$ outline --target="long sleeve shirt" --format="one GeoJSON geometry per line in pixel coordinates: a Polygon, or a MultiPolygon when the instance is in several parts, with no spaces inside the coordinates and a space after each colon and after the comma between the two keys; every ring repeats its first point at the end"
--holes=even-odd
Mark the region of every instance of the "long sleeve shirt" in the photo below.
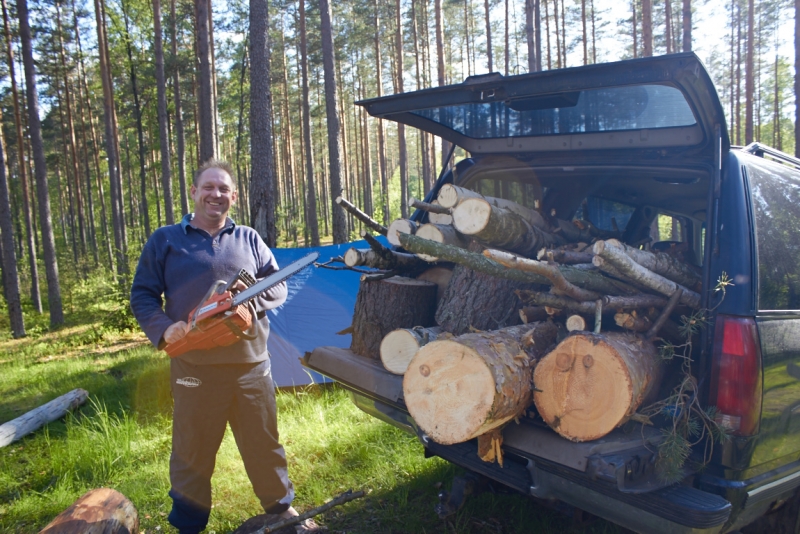
{"type": "MultiPolygon", "coordinates": [[[[191,226],[192,214],[188,214],[179,224],[159,228],[149,238],[141,254],[131,288],[131,307],[135,317],[152,344],[158,348],[164,348],[163,334],[169,326],[178,321],[187,321],[190,312],[199,305],[211,286],[218,280],[228,281],[243,268],[260,280],[279,269],[276,260],[257,232],[251,228],[237,225],[229,218],[224,229],[213,237],[205,231],[191,226]]],[[[191,351],[179,356],[194,364],[246,363],[263,361],[268,358],[267,339],[269,332],[269,321],[264,313],[258,313],[255,326],[257,337],[252,340],[241,340],[230,346],[191,351]]],[[[254,299],[257,313],[280,306],[287,298],[286,283],[281,283],[254,299]]]]}

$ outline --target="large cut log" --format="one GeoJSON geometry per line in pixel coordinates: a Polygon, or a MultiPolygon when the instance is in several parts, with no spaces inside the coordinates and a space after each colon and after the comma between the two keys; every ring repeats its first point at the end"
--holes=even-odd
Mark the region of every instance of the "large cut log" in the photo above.
{"type": "Polygon", "coordinates": [[[444,444],[460,443],[490,431],[522,413],[530,404],[532,391],[531,370],[537,359],[543,355],[554,341],[558,328],[550,321],[512,327],[496,331],[468,334],[449,340],[435,341],[424,346],[411,361],[403,379],[404,398],[409,412],[421,429],[436,442],[444,444]]]}
{"type": "MultiPolygon", "coordinates": [[[[465,247],[466,243],[463,237],[451,226],[428,223],[420,226],[415,233],[417,237],[430,240],[438,243],[442,243],[454,246],[465,247]]],[[[421,259],[430,262],[436,262],[440,258],[425,254],[416,255],[421,259]]]]}
{"type": "Polygon", "coordinates": [[[0,448],[18,440],[45,425],[62,417],[68,412],[82,405],[88,399],[88,392],[79,388],[67,393],[35,409],[30,411],[15,419],[0,425],[0,448]]]}
{"type": "Polygon", "coordinates": [[[380,344],[386,334],[398,328],[410,328],[416,326],[434,326],[437,284],[421,280],[395,276],[387,279],[372,281],[362,281],[357,297],[353,317],[351,350],[360,355],[378,359],[380,344]]]}
{"type": "Polygon", "coordinates": [[[404,374],[410,361],[420,348],[437,339],[442,333],[442,328],[436,327],[424,328],[420,327],[393,330],[387,334],[382,341],[380,347],[380,358],[385,368],[392,373],[400,375],[404,374]]]}
{"type": "Polygon", "coordinates": [[[364,266],[376,269],[388,270],[411,271],[419,271],[427,268],[427,263],[415,255],[406,253],[400,253],[387,248],[388,253],[380,254],[372,249],[363,249],[349,248],[344,255],[344,263],[349,267],[353,267],[364,266]]]}
{"type": "Polygon", "coordinates": [[[446,208],[455,208],[463,202],[470,199],[475,199],[482,200],[495,207],[506,209],[518,215],[533,225],[543,229],[548,229],[547,223],[538,211],[529,208],[510,200],[495,197],[485,196],[477,192],[451,184],[444,184],[441,188],[438,194],[437,200],[440,205],[446,208]]]}
{"type": "MultiPolygon", "coordinates": [[[[700,308],[700,298],[699,294],[647,269],[635,261],[620,248],[610,245],[606,242],[596,242],[593,250],[597,256],[610,263],[621,273],[632,280],[666,296],[672,296],[679,287],[682,291],[680,297],[680,303],[695,308],[700,308]]],[[[594,264],[603,269],[603,265],[594,264]]]]}
{"type": "Polygon", "coordinates": [[[388,242],[392,245],[397,246],[401,246],[399,238],[399,234],[414,234],[418,228],[418,224],[414,221],[400,218],[393,221],[389,226],[386,235],[388,242]]]}
{"type": "Polygon", "coordinates": [[[562,248],[550,249],[546,249],[542,248],[537,254],[537,259],[544,261],[553,261],[562,264],[582,264],[591,263],[593,256],[592,250],[586,251],[584,250],[580,251],[570,250],[562,248]]]}
{"type": "Polygon", "coordinates": [[[559,435],[574,441],[587,441],[601,438],[628,420],[656,387],[660,377],[662,361],[654,344],[636,335],[613,332],[599,334],[582,332],[574,333],[565,339],[552,351],[539,361],[534,373],[535,394],[534,399],[539,414],[559,435]]]}
{"type": "Polygon", "coordinates": [[[594,243],[594,250],[598,253],[606,247],[614,247],[622,251],[641,266],[672,281],[696,291],[701,287],[701,280],[700,275],[687,264],[682,262],[670,255],[662,252],[650,252],[629,246],[615,239],[605,240],[594,243]]]}
{"type": "Polygon", "coordinates": [[[460,265],[456,265],[450,282],[437,308],[436,321],[444,330],[457,336],[475,330],[496,330],[500,328],[519,324],[520,320],[518,312],[521,304],[513,291],[532,288],[530,284],[496,277],[460,265]]]}
{"type": "Polygon", "coordinates": [[[483,198],[471,198],[461,202],[453,210],[453,226],[458,232],[475,238],[492,246],[509,250],[527,256],[534,256],[542,247],[548,247],[561,243],[561,239],[545,230],[516,213],[508,209],[495,206],[483,198]]]}
{"type": "Polygon", "coordinates": [[[98,488],[87,492],[40,531],[40,534],[134,534],[138,533],[139,523],[138,514],[132,502],[116,490],[109,488],[98,488]]]}
{"type": "MultiPolygon", "coordinates": [[[[496,277],[528,283],[550,285],[551,283],[546,277],[533,273],[508,268],[477,253],[453,246],[434,242],[412,235],[402,234],[400,238],[401,245],[408,251],[418,254],[427,254],[437,257],[441,260],[448,261],[466,266],[474,270],[496,277]]],[[[567,280],[574,285],[606,295],[630,295],[637,294],[638,290],[625,283],[611,279],[596,271],[576,268],[572,266],[561,266],[559,269],[567,280]]]]}

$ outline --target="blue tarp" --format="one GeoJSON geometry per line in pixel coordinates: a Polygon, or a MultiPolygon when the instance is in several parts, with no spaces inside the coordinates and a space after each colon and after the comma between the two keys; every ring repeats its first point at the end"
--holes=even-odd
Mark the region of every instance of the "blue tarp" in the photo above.
{"type": "MultiPolygon", "coordinates": [[[[308,267],[288,280],[288,299],[283,305],[268,314],[271,326],[268,347],[271,355],[273,379],[277,387],[287,387],[326,382],[328,379],[301,366],[299,359],[306,352],[320,346],[350,347],[351,335],[335,334],[351,326],[353,311],[360,282],[360,273],[347,270],[333,270],[315,267],[308,267]]],[[[311,248],[281,249],[271,249],[279,265],[284,266],[314,251],[320,252],[319,263],[325,263],[333,257],[342,256],[351,247],[370,248],[364,240],[352,243],[311,248]]],[[[380,239],[386,245],[385,238],[380,239]]]]}

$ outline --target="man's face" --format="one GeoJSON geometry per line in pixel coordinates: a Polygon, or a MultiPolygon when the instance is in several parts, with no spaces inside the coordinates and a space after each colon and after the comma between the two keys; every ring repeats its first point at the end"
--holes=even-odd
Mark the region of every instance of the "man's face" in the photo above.
{"type": "Polygon", "coordinates": [[[205,222],[214,223],[224,221],[231,206],[238,198],[231,177],[226,171],[216,168],[209,168],[199,176],[196,184],[191,186],[191,194],[194,204],[195,217],[205,222]]]}

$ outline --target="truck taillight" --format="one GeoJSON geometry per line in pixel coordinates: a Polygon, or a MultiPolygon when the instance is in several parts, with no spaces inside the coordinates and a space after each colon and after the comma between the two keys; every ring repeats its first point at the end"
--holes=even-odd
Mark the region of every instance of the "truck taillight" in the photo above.
{"type": "Polygon", "coordinates": [[[717,412],[716,421],[737,436],[748,436],[756,433],[759,425],[762,401],[761,353],[757,329],[754,318],[719,315],[716,322],[713,355],[710,404],[716,403],[717,412]]]}

